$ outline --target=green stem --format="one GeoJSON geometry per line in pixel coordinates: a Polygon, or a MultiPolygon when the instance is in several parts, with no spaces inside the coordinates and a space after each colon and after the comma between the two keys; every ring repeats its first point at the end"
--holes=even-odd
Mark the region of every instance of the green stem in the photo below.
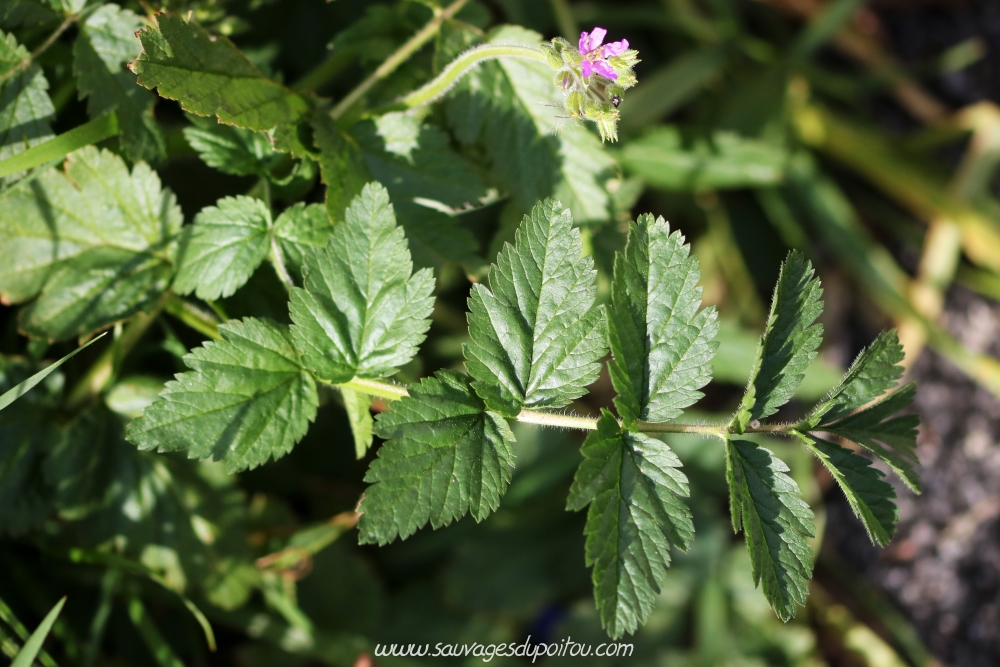
{"type": "MultiPolygon", "coordinates": [[[[598,429],[598,419],[594,418],[524,409],[516,416],[516,421],[558,428],[590,431],[598,429]]],[[[679,433],[700,434],[725,438],[728,432],[729,423],[695,424],[638,422],[638,431],[648,433],[679,433]]],[[[388,400],[397,400],[409,396],[406,387],[376,380],[356,378],[348,382],[336,386],[388,400]]],[[[744,433],[777,434],[790,434],[798,428],[799,424],[763,424],[756,427],[748,427],[744,433]]]]}
{"type": "Polygon", "coordinates": [[[393,72],[412,55],[422,47],[436,35],[445,21],[451,19],[469,0],[457,0],[443,10],[437,10],[434,17],[419,31],[391,55],[371,74],[337,104],[330,112],[331,117],[336,120],[343,116],[350,108],[378,82],[393,72]]]}
{"type": "Polygon", "coordinates": [[[540,48],[530,46],[503,44],[486,44],[469,50],[454,60],[434,79],[422,87],[403,98],[401,102],[409,109],[429,104],[444,94],[465,74],[473,67],[484,61],[503,57],[526,58],[548,63],[548,59],[540,48]]]}
{"type": "Polygon", "coordinates": [[[164,306],[165,311],[193,329],[214,340],[220,340],[221,336],[218,330],[219,321],[211,314],[204,311],[176,294],[170,294],[164,306]]]}
{"type": "Polygon", "coordinates": [[[294,284],[284,262],[283,255],[276,238],[272,235],[270,243],[271,247],[270,254],[270,260],[275,269],[276,274],[287,290],[290,292],[294,284]]]}
{"type": "Polygon", "coordinates": [[[62,34],[66,29],[81,17],[75,14],[70,14],[56,30],[37,48],[24,60],[10,70],[0,76],[0,85],[20,72],[28,68],[34,60],[48,49],[62,34]]]}
{"type": "Polygon", "coordinates": [[[117,135],[119,131],[118,119],[115,112],[100,116],[84,124],[25,150],[0,162],[0,178],[33,168],[61,158],[70,153],[84,147],[117,135]]]}
{"type": "Polygon", "coordinates": [[[122,335],[102,354],[68,396],[65,408],[71,411],[76,410],[101,393],[114,379],[124,359],[162,312],[169,298],[169,291],[153,307],[149,313],[141,312],[134,316],[124,328],[122,335]]]}

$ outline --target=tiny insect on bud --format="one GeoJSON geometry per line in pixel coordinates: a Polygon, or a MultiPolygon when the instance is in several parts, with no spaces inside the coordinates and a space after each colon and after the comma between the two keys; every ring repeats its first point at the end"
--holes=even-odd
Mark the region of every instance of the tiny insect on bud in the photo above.
{"type": "Polygon", "coordinates": [[[611,98],[611,102],[614,107],[618,108],[621,102],[621,97],[617,95],[613,95],[611,98]]]}

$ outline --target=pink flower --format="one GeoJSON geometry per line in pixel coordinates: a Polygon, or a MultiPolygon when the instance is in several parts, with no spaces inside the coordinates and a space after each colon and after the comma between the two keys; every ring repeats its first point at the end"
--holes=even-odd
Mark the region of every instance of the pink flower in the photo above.
{"type": "Polygon", "coordinates": [[[591,33],[585,32],[581,33],[578,47],[581,54],[584,58],[581,68],[583,78],[589,78],[594,72],[610,80],[616,80],[618,75],[607,62],[607,58],[620,55],[628,49],[629,44],[627,39],[601,46],[607,33],[606,29],[596,26],[591,33]]]}

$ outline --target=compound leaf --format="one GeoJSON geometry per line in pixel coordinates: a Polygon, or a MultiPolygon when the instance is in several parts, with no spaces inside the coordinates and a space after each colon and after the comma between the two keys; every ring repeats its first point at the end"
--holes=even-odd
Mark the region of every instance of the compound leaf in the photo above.
{"type": "Polygon", "coordinates": [[[896,496],[893,487],[883,480],[884,474],[863,457],[849,450],[815,436],[798,434],[799,438],[812,450],[832,475],[844,493],[855,514],[864,524],[873,543],[885,547],[894,535],[898,518],[898,508],[893,501],[896,496]]]}
{"type": "Polygon", "coordinates": [[[596,601],[605,630],[614,638],[633,632],[649,615],[667,575],[671,544],[686,551],[694,535],[691,513],[683,499],[689,495],[687,478],[679,469],[682,463],[664,442],[639,433],[623,430],[611,413],[605,410],[598,423],[598,429],[590,434],[583,445],[584,460],[577,471],[568,501],[568,508],[578,510],[590,504],[585,528],[587,565],[592,566],[596,601]]]}
{"type": "Polygon", "coordinates": [[[516,232],[514,245],[507,244],[490,271],[490,290],[480,283],[473,287],[468,314],[470,342],[466,347],[467,369],[475,380],[473,386],[491,408],[512,417],[523,407],[562,407],[583,394],[587,385],[597,379],[600,360],[606,349],[603,313],[595,304],[595,272],[592,258],[583,256],[580,232],[573,228],[571,212],[555,200],[547,200],[535,206],[516,232]]]}
{"type": "Polygon", "coordinates": [[[903,348],[899,342],[897,330],[882,331],[876,340],[857,357],[838,386],[831,391],[829,395],[814,408],[807,419],[807,423],[812,427],[822,423],[830,423],[862,407],[896,385],[903,374],[901,363],[904,357],[903,348]]]}
{"type": "Polygon", "coordinates": [[[755,585],[762,584],[763,593],[779,618],[786,621],[795,615],[798,605],[804,605],[812,572],[812,552],[805,538],[814,536],[813,513],[801,498],[797,484],[786,474],[790,469],[771,452],[749,441],[733,440],[727,442],[727,477],[730,489],[730,503],[734,527],[742,524],[750,556],[752,573],[755,585]]]}
{"type": "Polygon", "coordinates": [[[246,282],[267,255],[270,247],[271,214],[268,208],[261,200],[245,196],[222,198],[216,205],[203,208],[195,218],[173,288],[181,294],[195,292],[199,298],[212,300],[230,296],[246,282]]]}
{"type": "Polygon", "coordinates": [[[391,374],[414,357],[429,325],[429,316],[433,306],[433,273],[426,269],[414,273],[403,231],[396,223],[388,192],[379,184],[368,184],[347,210],[345,220],[335,227],[329,243],[325,248],[304,253],[304,288],[292,289],[290,311],[293,322],[292,334],[306,366],[325,382],[344,383],[355,377],[375,378],[391,374]]]}
{"type": "Polygon", "coordinates": [[[177,100],[186,111],[201,115],[216,115],[221,122],[253,130],[269,130],[278,126],[293,125],[308,113],[310,106],[306,99],[292,92],[282,85],[266,78],[225,36],[213,36],[200,27],[175,14],[161,13],[156,16],[157,25],[145,28],[137,34],[144,50],[131,66],[140,84],[149,89],[156,88],[162,97],[177,100]]]}
{"type": "Polygon", "coordinates": [[[429,522],[435,530],[469,513],[479,522],[496,508],[510,481],[514,462],[513,435],[503,417],[489,410],[470,388],[468,378],[452,371],[441,371],[410,388],[410,396],[393,403],[392,411],[379,413],[376,424],[376,435],[388,440],[380,449],[365,478],[370,485],[361,504],[360,543],[386,544],[398,537],[404,539],[429,522]]]}
{"type": "Polygon", "coordinates": [[[713,377],[711,364],[716,345],[713,341],[719,326],[714,308],[700,310],[702,290],[698,285],[700,274],[697,259],[689,255],[690,249],[679,232],[671,232],[667,222],[646,213],[630,226],[625,252],[616,256],[611,304],[608,311],[609,338],[613,357],[609,365],[612,382],[618,394],[615,404],[626,425],[639,420],[658,422],[674,419],[702,396],[699,390],[713,377]]]}
{"type": "Polygon", "coordinates": [[[130,316],[154,303],[170,284],[174,272],[175,238],[184,219],[172,193],[162,188],[158,175],[144,163],[138,163],[130,173],[123,160],[109,151],[88,147],[67,156],[65,171],[49,169],[27,183],[20,183],[0,195],[0,287],[0,299],[9,304],[40,297],[20,314],[21,328],[30,335],[58,340],[81,336],[130,316]]]}
{"type": "Polygon", "coordinates": [[[915,468],[919,463],[915,452],[919,416],[912,414],[894,415],[911,406],[915,396],[915,385],[911,382],[865,409],[833,422],[824,424],[822,429],[844,437],[856,443],[881,460],[895,472],[914,493],[920,493],[920,480],[915,468]]]}
{"type": "Polygon", "coordinates": [[[192,371],[183,373],[166,385],[158,400],[128,426],[127,438],[143,450],[172,451],[187,450],[190,457],[225,461],[226,468],[231,472],[257,467],[269,460],[287,454],[304,435],[316,414],[318,398],[314,380],[302,367],[286,327],[270,321],[248,318],[243,321],[231,321],[218,327],[224,340],[207,343],[184,357],[192,371]]]}
{"type": "Polygon", "coordinates": [[[144,160],[154,162],[162,160],[165,155],[164,139],[153,117],[152,108],[156,97],[136,84],[135,75],[124,68],[124,64],[133,61],[141,51],[141,46],[135,34],[144,24],[139,16],[114,4],[105,4],[95,11],[80,25],[80,33],[73,46],[74,68],[80,99],[87,98],[88,114],[93,118],[113,110],[117,113],[122,148],[132,161],[144,160]]]}
{"type": "MultiPolygon", "coordinates": [[[[8,158],[48,139],[53,135],[47,120],[55,115],[55,109],[48,95],[48,83],[40,67],[34,63],[14,74],[0,85],[0,160],[8,158]]],[[[26,48],[16,42],[15,38],[0,31],[0,76],[7,75],[26,60],[30,60],[30,55],[26,48]]]]}
{"type": "Polygon", "coordinates": [[[809,261],[800,252],[792,251],[782,266],[774,294],[767,324],[747,390],[737,414],[738,427],[742,430],[752,421],[762,419],[773,414],[783,405],[789,401],[804,378],[804,371],[815,357],[822,338],[822,325],[814,323],[822,311],[820,284],[809,261]]]}

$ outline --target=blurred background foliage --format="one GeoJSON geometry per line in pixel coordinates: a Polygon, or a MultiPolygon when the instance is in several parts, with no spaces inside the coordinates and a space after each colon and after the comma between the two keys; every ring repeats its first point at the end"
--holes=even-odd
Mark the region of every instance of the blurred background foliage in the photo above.
{"type": "MultiPolygon", "coordinates": [[[[598,24],[639,50],[638,85],[621,103],[621,141],[601,147],[576,141],[569,129],[525,142],[480,139],[480,124],[520,122],[504,102],[477,108],[461,84],[417,129],[356,124],[358,143],[383,141],[391,160],[370,149],[366,168],[379,180],[416,187],[410,198],[434,186],[436,150],[461,154],[474,208],[448,211],[454,231],[424,238],[414,257],[437,270],[439,299],[429,340],[401,381],[462,363],[465,297],[536,197],[566,194],[574,168],[586,172],[586,191],[568,190],[600,274],[604,300],[614,251],[624,244],[624,223],[642,211],[662,215],[691,240],[702,265],[705,300],[722,312],[721,344],[700,417],[725,418],[736,408],[781,260],[792,248],[804,251],[819,269],[825,287],[825,346],[799,391],[803,402],[823,396],[853,357],[882,327],[898,326],[911,365],[927,347],[986,390],[1000,396],[1000,363],[982,346],[963,343],[941,323],[945,294],[956,284],[992,300],[1000,299],[1000,208],[994,175],[1000,159],[1000,108],[988,100],[1000,80],[1000,23],[994,3],[825,0],[470,0],[424,48],[372,88],[353,112],[354,120],[420,85],[483,32],[505,23],[571,39],[598,24]],[[906,41],[912,22],[959,26],[956,14],[981,17],[981,32],[940,28],[932,40],[906,41]]],[[[122,438],[122,422],[138,414],[203,337],[176,318],[158,319],[116,370],[118,379],[99,405],[72,420],[68,435],[50,434],[46,408],[85,373],[86,363],[69,365],[25,400],[25,410],[0,416],[0,439],[24,432],[57,444],[58,455],[24,473],[59,480],[57,513],[27,490],[0,509],[0,649],[10,656],[57,598],[69,595],[41,664],[120,665],[405,665],[408,660],[373,658],[374,643],[447,642],[604,641],[583,559],[583,515],[564,512],[565,495],[579,459],[580,436],[518,425],[516,474],[500,510],[479,525],[470,519],[383,548],[357,547],[352,530],[367,460],[358,461],[341,400],[329,391],[315,427],[290,456],[231,478],[211,464],[137,452],[122,438]],[[80,486],[108,483],[98,505],[82,506],[80,486]],[[215,629],[218,651],[210,652],[192,607],[215,629]]],[[[689,554],[677,554],[654,616],[634,637],[633,665],[935,665],[907,617],[851,573],[829,543],[821,548],[808,608],[789,624],[779,623],[751,582],[746,551],[729,527],[722,447],[692,435],[668,439],[686,465],[698,538],[689,554]]],[[[144,16],[162,9],[186,13],[214,33],[229,36],[263,74],[338,101],[441,10],[433,1],[385,3],[311,0],[151,0],[121,4],[144,16]]],[[[234,134],[258,160],[223,174],[199,158],[199,144],[228,131],[184,114],[174,102],[158,99],[154,134],[163,141],[149,156],[188,219],[221,197],[272,188],[279,202],[322,201],[324,189],[310,160],[294,163],[247,131],[234,134]]],[[[90,114],[72,73],[73,27],[37,58],[49,82],[55,135],[84,123],[90,114]]],[[[48,345],[18,336],[15,308],[0,306],[0,391],[17,383],[43,358],[61,357],[73,344],[48,345]]],[[[0,27],[31,50],[43,43],[62,19],[49,2],[2,0],[0,27]]],[[[287,321],[284,293],[269,267],[262,267],[243,290],[218,304],[229,316],[260,315],[287,321]]],[[[822,525],[831,483],[802,452],[777,441],[772,448],[788,462],[822,525]]],[[[591,414],[610,404],[611,386],[604,376],[577,412],[591,414]]]]}

